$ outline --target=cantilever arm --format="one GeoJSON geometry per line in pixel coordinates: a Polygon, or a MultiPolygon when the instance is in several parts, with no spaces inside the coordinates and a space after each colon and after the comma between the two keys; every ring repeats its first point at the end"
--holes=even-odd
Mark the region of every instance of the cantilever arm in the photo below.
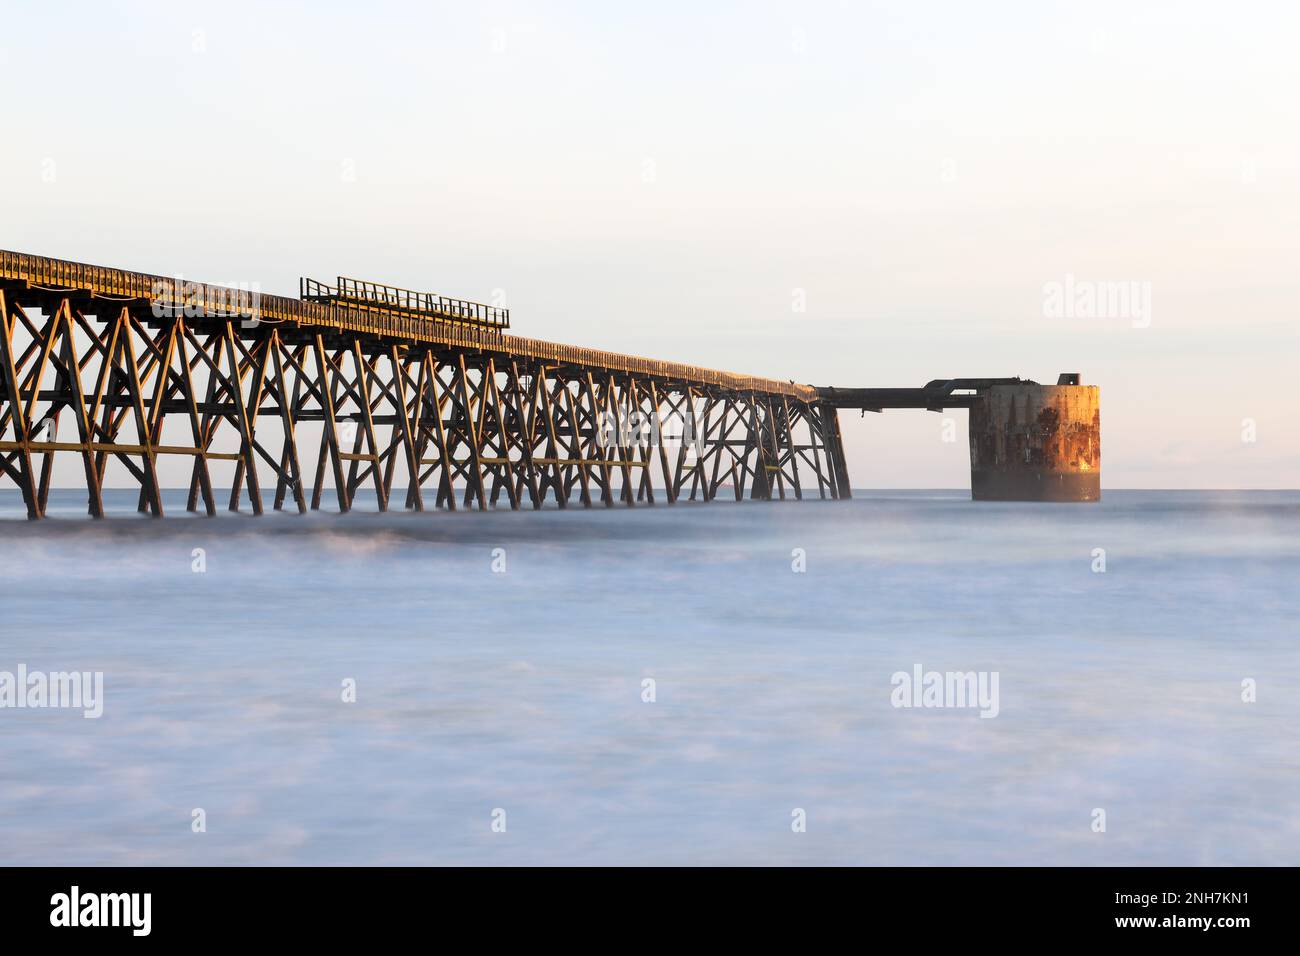
{"type": "Polygon", "coordinates": [[[939,411],[949,408],[970,408],[982,392],[995,385],[1022,384],[1035,384],[1017,377],[1005,378],[978,378],[936,379],[921,388],[850,388],[820,387],[818,391],[823,402],[838,408],[854,408],[878,412],[888,408],[916,408],[939,411]]]}

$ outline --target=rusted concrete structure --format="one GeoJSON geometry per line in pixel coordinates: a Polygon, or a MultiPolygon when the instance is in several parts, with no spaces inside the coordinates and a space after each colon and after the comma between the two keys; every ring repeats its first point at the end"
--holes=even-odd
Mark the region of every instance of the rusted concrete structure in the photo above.
{"type": "Polygon", "coordinates": [[[991,385],[971,407],[969,426],[972,497],[977,500],[1099,501],[1101,464],[1099,388],[1078,384],[1078,375],[1062,375],[1062,385],[1043,385],[1028,383],[991,385]]]}

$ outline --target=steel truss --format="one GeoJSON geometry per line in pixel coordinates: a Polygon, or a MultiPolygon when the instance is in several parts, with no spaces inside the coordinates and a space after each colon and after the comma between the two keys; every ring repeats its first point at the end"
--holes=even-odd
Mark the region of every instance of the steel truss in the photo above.
{"type": "Polygon", "coordinates": [[[850,496],[835,408],[785,395],[550,361],[528,355],[409,341],[377,334],[214,317],[158,316],[139,300],[34,287],[0,288],[0,476],[18,484],[31,519],[46,514],[55,454],[80,457],[90,516],[102,517],[108,466],[115,463],[139,486],[138,511],[163,515],[158,462],[171,455],[191,460],[187,510],[217,514],[215,469],[233,470],[226,507],[262,515],[268,496],[275,510],[352,509],[360,499],[384,512],[396,501],[410,509],[474,507],[613,506],[716,499],[842,498],[850,496]]]}

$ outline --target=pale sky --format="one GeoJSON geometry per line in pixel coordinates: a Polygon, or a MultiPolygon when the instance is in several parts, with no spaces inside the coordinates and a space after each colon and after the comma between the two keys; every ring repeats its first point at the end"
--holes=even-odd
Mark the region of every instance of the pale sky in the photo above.
{"type": "MultiPolygon", "coordinates": [[[[352,275],[484,301],[504,289],[516,333],[818,384],[906,387],[938,377],[1020,375],[1048,382],[1068,370],[1101,387],[1105,487],[1300,487],[1300,335],[1300,5],[1291,2],[479,3],[9,3],[0,45],[6,143],[0,154],[0,248],[296,294],[298,276],[352,275]],[[1151,296],[1147,316],[1053,318],[1044,314],[1044,286],[1070,276],[1075,283],[1135,282],[1151,296]],[[1249,418],[1257,440],[1241,440],[1249,418]]],[[[855,487],[966,487],[969,478],[963,414],[956,445],[942,442],[942,416],[921,411],[841,417],[855,487]]]]}

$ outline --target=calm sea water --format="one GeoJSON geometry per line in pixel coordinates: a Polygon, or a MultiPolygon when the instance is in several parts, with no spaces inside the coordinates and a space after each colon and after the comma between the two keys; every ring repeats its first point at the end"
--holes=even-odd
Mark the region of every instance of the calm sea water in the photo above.
{"type": "MultiPolygon", "coordinates": [[[[1108,492],[1100,505],[984,504],[947,492],[860,493],[852,502],[758,503],[529,512],[81,520],[82,497],[56,491],[51,522],[28,524],[12,491],[0,502],[0,670],[103,671],[104,715],[92,721],[71,710],[0,710],[0,862],[58,864],[568,864],[585,863],[1098,864],[1300,864],[1300,493],[1108,492]],[[1000,714],[985,720],[972,710],[891,707],[891,674],[923,669],[999,672],[1000,714]],[[207,832],[191,832],[193,809],[206,811],[207,832]],[[1257,701],[1242,702],[1242,680],[1255,680],[1257,701]],[[1106,810],[1106,832],[1093,832],[1094,808],[1106,810]],[[344,680],[356,681],[356,703],[342,701],[344,680]],[[1095,549],[1105,548],[1106,573],[1094,573],[1095,549]],[[806,813],[806,832],[792,832],[794,810],[806,813]],[[505,573],[493,572],[494,549],[504,549],[505,573]],[[792,571],[794,549],[803,549],[806,572],[792,571]],[[505,831],[493,833],[494,810],[504,810],[505,831]],[[207,571],[192,570],[201,547],[207,571]]],[[[113,505],[130,510],[135,497],[115,492],[113,505]]]]}

